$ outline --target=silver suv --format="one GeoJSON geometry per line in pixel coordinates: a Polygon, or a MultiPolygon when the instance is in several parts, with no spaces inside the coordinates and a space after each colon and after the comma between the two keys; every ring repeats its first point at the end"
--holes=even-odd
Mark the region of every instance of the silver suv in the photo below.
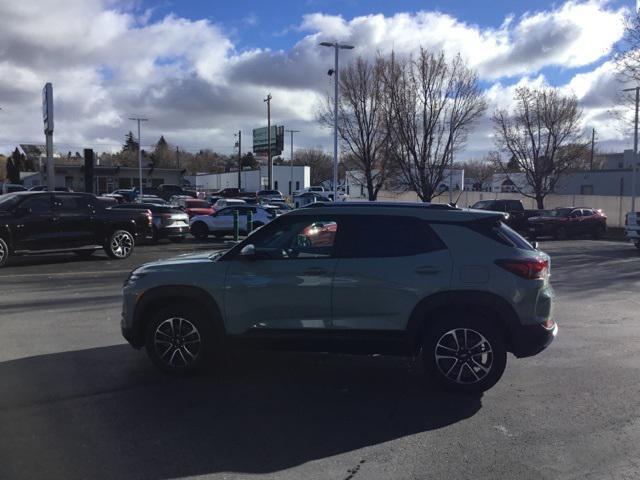
{"type": "Polygon", "coordinates": [[[494,385],[504,372],[508,350],[518,357],[532,356],[547,347],[558,331],[552,316],[553,293],[549,281],[549,258],[502,222],[503,214],[433,205],[369,203],[320,204],[286,213],[258,230],[226,252],[191,255],[147,264],[133,271],[125,283],[121,328],[124,336],[135,348],[145,347],[150,358],[159,368],[170,373],[189,373],[231,346],[277,347],[296,350],[370,354],[374,353],[415,356],[421,352],[425,370],[451,389],[461,391],[483,391],[494,385]]]}

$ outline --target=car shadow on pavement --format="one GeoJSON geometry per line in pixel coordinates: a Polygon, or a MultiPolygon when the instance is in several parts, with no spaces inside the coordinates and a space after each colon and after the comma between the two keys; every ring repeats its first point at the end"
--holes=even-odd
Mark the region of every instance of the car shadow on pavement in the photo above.
{"type": "Polygon", "coordinates": [[[405,359],[378,357],[357,357],[271,352],[233,353],[215,371],[201,376],[178,380],[156,372],[142,354],[125,345],[119,345],[19,359],[0,363],[0,422],[3,433],[0,439],[0,478],[123,478],[164,479],[225,472],[254,473],[276,472],[309,462],[426,431],[438,429],[473,416],[481,407],[481,395],[453,395],[427,385],[405,359]]]}

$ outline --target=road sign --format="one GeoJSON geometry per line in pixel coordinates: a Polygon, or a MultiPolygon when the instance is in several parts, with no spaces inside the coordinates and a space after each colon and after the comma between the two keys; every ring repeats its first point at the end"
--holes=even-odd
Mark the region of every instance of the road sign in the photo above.
{"type": "Polygon", "coordinates": [[[47,134],[52,134],[54,129],[54,120],[53,97],[53,93],[52,84],[48,82],[45,85],[42,91],[42,107],[43,111],[44,133],[47,134]]]}
{"type": "MultiPolygon", "coordinates": [[[[268,154],[268,127],[261,127],[263,128],[253,129],[253,152],[257,154],[268,154]]],[[[284,126],[271,126],[271,155],[274,156],[281,155],[283,150],[284,142],[284,126]]]]}

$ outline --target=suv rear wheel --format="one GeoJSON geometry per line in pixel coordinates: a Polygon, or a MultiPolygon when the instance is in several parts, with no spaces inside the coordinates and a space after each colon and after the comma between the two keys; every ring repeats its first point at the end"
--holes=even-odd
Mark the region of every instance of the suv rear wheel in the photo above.
{"type": "Polygon", "coordinates": [[[484,318],[461,314],[456,318],[450,318],[439,321],[426,331],[423,341],[423,360],[425,369],[430,376],[434,377],[448,390],[463,392],[481,392],[490,388],[498,382],[506,368],[506,350],[502,333],[484,318]]]}
{"type": "Polygon", "coordinates": [[[117,259],[125,259],[129,257],[133,250],[135,241],[131,233],[125,230],[115,230],[109,237],[104,247],[105,251],[110,258],[117,259]]]}
{"type": "Polygon", "coordinates": [[[206,239],[209,234],[209,227],[203,222],[199,221],[194,223],[191,227],[191,234],[197,239],[201,240],[206,239]]]}
{"type": "Polygon", "coordinates": [[[182,375],[190,373],[202,366],[204,360],[211,355],[215,343],[212,329],[197,310],[187,305],[176,305],[159,310],[147,326],[145,338],[145,347],[148,355],[156,366],[167,373],[178,375],[182,375]]]}

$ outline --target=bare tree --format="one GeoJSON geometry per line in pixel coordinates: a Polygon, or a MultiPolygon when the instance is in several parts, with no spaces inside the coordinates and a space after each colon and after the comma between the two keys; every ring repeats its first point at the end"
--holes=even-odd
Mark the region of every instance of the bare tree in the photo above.
{"type": "Polygon", "coordinates": [[[533,89],[526,87],[520,87],[515,91],[515,105],[512,110],[498,109],[493,116],[496,144],[499,150],[494,157],[497,166],[509,176],[506,163],[499,152],[507,153],[510,162],[515,163],[526,179],[526,184],[531,190],[524,189],[519,182],[512,181],[520,193],[530,198],[535,198],[539,209],[543,209],[545,196],[552,192],[562,175],[573,167],[585,153],[588,143],[583,139],[581,126],[582,112],[579,108],[577,98],[572,95],[563,95],[556,89],[551,88],[533,89]]]}
{"type": "MultiPolygon", "coordinates": [[[[340,90],[338,124],[338,133],[353,165],[363,172],[369,201],[375,201],[386,177],[387,169],[387,157],[386,153],[388,134],[385,123],[383,90],[383,61],[379,59],[372,63],[360,57],[340,71],[340,90]]],[[[333,106],[333,99],[328,97],[326,103],[321,107],[318,117],[321,123],[331,127],[334,123],[333,106]]]]}
{"type": "Polygon", "coordinates": [[[326,181],[331,181],[333,177],[333,162],[332,157],[325,152],[319,149],[300,149],[295,152],[294,164],[310,166],[311,178],[310,180],[312,185],[318,185],[326,181]]]}
{"type": "Polygon", "coordinates": [[[631,80],[640,81],[640,12],[637,11],[627,18],[625,24],[625,31],[622,39],[618,44],[616,50],[615,59],[618,72],[620,73],[624,80],[631,80]]]}
{"type": "Polygon", "coordinates": [[[437,189],[443,178],[445,169],[449,166],[454,153],[464,145],[475,120],[486,110],[486,102],[478,83],[477,74],[466,66],[459,54],[450,61],[441,53],[435,54],[421,48],[417,58],[399,60],[393,52],[384,69],[386,118],[390,136],[388,144],[392,159],[399,169],[407,187],[417,192],[421,200],[427,202],[440,193],[437,189]]]}

